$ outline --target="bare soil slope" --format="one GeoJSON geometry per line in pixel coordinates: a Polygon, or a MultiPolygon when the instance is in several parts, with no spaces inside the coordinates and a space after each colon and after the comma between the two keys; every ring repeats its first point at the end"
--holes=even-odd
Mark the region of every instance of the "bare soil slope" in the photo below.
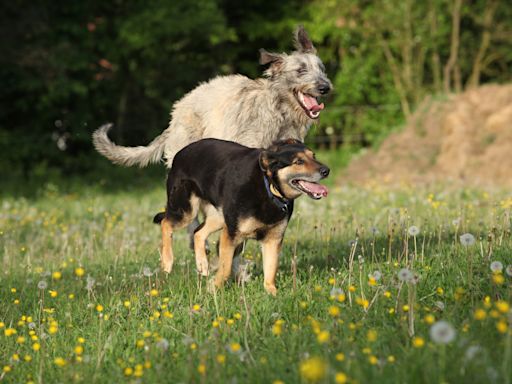
{"type": "Polygon", "coordinates": [[[342,183],[351,182],[357,184],[372,182],[391,184],[403,182],[419,183],[437,181],[460,181],[466,184],[486,184],[512,187],[512,85],[487,85],[441,100],[426,99],[402,131],[390,135],[377,150],[369,150],[354,159],[342,176],[342,183]]]}

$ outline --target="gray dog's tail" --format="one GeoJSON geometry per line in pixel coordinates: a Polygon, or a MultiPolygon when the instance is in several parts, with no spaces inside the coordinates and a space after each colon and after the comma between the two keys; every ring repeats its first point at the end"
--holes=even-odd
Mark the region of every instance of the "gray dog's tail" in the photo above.
{"type": "Polygon", "coordinates": [[[149,164],[159,162],[162,158],[164,152],[166,135],[165,132],[157,137],[147,146],[127,147],[117,145],[110,140],[108,136],[108,132],[113,124],[109,123],[102,126],[95,131],[92,136],[94,146],[98,152],[113,162],[113,163],[125,166],[132,166],[137,165],[142,168],[149,164]]]}

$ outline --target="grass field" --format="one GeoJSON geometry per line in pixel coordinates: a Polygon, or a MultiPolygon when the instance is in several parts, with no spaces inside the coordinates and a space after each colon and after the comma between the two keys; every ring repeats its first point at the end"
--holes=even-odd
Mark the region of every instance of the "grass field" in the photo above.
{"type": "Polygon", "coordinates": [[[0,277],[0,380],[11,383],[47,383],[70,382],[97,383],[137,382],[202,383],[511,383],[512,371],[511,295],[512,291],[512,247],[510,214],[512,198],[505,193],[442,188],[416,189],[407,186],[390,191],[374,185],[364,188],[333,188],[328,198],[318,201],[300,198],[285,239],[278,280],[278,297],[267,296],[263,288],[259,250],[255,242],[248,243],[243,256],[256,262],[252,279],[241,286],[233,282],[214,295],[207,292],[206,281],[198,278],[185,232],[175,235],[177,261],[173,273],[167,277],[158,271],[160,232],[150,219],[165,203],[163,183],[145,191],[107,193],[89,186],[68,194],[50,186],[32,199],[4,197],[0,215],[1,272],[0,277]]]}

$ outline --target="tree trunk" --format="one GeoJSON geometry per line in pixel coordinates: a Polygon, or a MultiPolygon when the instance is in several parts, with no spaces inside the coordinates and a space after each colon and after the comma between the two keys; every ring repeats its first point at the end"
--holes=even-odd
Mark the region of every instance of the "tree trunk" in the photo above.
{"type": "Polygon", "coordinates": [[[452,27],[451,40],[450,55],[448,60],[444,68],[444,89],[448,94],[451,90],[451,77],[453,71],[460,81],[460,72],[457,70],[458,66],[457,59],[458,61],[458,53],[460,41],[460,22],[461,14],[462,0],[454,0],[454,3],[452,13],[452,27]]]}
{"type": "Polygon", "coordinates": [[[429,0],[429,16],[431,33],[432,49],[431,63],[432,67],[432,74],[434,85],[434,90],[436,93],[441,92],[441,67],[437,41],[438,35],[438,23],[436,10],[434,0],[429,0]]]}
{"type": "Polygon", "coordinates": [[[394,84],[399,96],[402,109],[405,117],[409,118],[411,114],[411,111],[408,99],[407,98],[407,93],[403,85],[399,68],[389,46],[388,42],[387,42],[382,35],[378,36],[380,45],[382,46],[384,53],[392,74],[394,84]]]}
{"type": "Polygon", "coordinates": [[[405,3],[404,28],[405,35],[404,38],[404,42],[402,45],[402,55],[403,71],[402,69],[404,87],[407,95],[411,95],[414,93],[413,70],[412,60],[413,54],[413,38],[411,8],[411,0],[406,0],[405,3]]]}
{"type": "Polygon", "coordinates": [[[466,85],[467,88],[472,88],[478,86],[480,82],[480,77],[483,67],[483,60],[491,41],[491,29],[494,17],[495,12],[497,8],[499,1],[497,0],[487,0],[486,7],[484,13],[482,27],[483,25],[483,30],[481,42],[477,53],[473,62],[472,72],[470,76],[466,85]]]}

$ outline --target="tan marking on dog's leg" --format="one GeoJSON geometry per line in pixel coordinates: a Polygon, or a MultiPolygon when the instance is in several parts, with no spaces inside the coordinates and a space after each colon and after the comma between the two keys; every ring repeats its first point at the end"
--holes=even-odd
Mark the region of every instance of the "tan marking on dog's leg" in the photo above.
{"type": "Polygon", "coordinates": [[[172,239],[173,229],[170,221],[165,217],[161,222],[162,241],[161,256],[161,268],[165,273],[170,273],[172,269],[174,259],[172,247],[172,239]]]}
{"type": "Polygon", "coordinates": [[[231,274],[231,270],[234,253],[237,244],[232,240],[228,233],[227,227],[224,227],[220,236],[219,243],[219,268],[216,274],[215,279],[215,287],[221,287],[231,274]]]}
{"type": "Polygon", "coordinates": [[[279,256],[281,249],[282,239],[270,238],[270,239],[262,241],[262,253],[263,263],[264,283],[264,287],[266,291],[270,294],[275,296],[277,293],[277,289],[275,285],[275,279],[278,268],[279,260],[279,256]]]}
{"type": "Polygon", "coordinates": [[[217,215],[212,216],[206,216],[203,227],[194,233],[194,249],[196,260],[196,264],[198,272],[203,276],[208,276],[209,272],[208,268],[209,266],[206,252],[205,243],[210,234],[221,229],[224,224],[224,221],[222,217],[217,215]]]}

